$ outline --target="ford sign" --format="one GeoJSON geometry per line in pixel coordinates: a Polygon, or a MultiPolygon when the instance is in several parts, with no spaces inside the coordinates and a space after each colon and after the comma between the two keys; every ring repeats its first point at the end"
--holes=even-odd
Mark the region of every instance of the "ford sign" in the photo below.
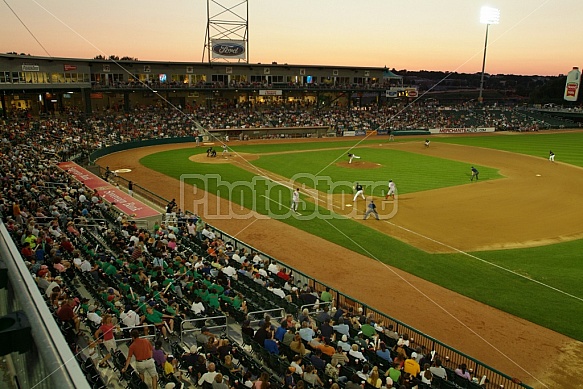
{"type": "Polygon", "coordinates": [[[215,43],[212,47],[212,51],[219,56],[224,57],[233,57],[242,56],[245,52],[245,48],[242,44],[222,42],[220,43],[215,43]]]}

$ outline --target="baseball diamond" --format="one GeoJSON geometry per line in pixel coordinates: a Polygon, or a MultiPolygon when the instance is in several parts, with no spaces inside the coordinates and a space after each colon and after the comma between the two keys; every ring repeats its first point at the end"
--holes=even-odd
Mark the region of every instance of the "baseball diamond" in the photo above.
{"type": "MultiPolygon", "coordinates": [[[[367,223],[359,231],[376,236],[387,236],[387,244],[377,240],[376,247],[362,247],[343,238],[343,231],[332,231],[339,239],[323,238],[296,219],[285,221],[263,218],[242,220],[204,216],[211,223],[301,271],[315,275],[323,282],[406,322],[503,371],[523,377],[525,372],[515,365],[530,366],[541,377],[548,377],[548,360],[537,366],[535,354],[555,355],[552,360],[561,361],[580,347],[580,343],[535,324],[544,310],[536,301],[529,305],[530,314],[520,313],[527,321],[492,307],[497,307],[512,312],[511,304],[505,305],[500,293],[517,285],[544,299],[566,299],[568,308],[557,317],[570,317],[579,301],[530,284],[522,276],[532,277],[518,267],[510,273],[495,266],[514,268],[500,258],[507,256],[521,258],[530,257],[527,250],[542,250],[570,240],[577,246],[583,236],[580,226],[583,208],[575,206],[581,198],[577,192],[583,183],[580,167],[563,163],[549,164],[544,154],[539,157],[470,145],[484,138],[486,143],[501,136],[466,137],[464,145],[457,145],[461,138],[435,138],[431,148],[419,147],[418,141],[361,145],[359,155],[366,155],[367,150],[405,152],[460,162],[464,168],[460,171],[464,184],[409,193],[399,179],[398,211],[392,218],[372,223],[362,222],[364,207],[351,223],[367,223]],[[489,167],[500,176],[492,179],[484,176],[470,186],[468,171],[471,165],[489,167]],[[399,298],[393,293],[377,295],[387,284],[392,291],[402,291],[408,298],[399,298]],[[419,260],[413,260],[415,249],[405,248],[412,246],[426,253],[419,260]],[[395,244],[392,237],[408,245],[395,244]],[[307,261],[316,253],[318,260],[307,261]],[[545,220],[553,221],[550,229],[545,220]],[[550,340],[541,345],[540,339],[550,340]]],[[[98,161],[99,165],[132,169],[124,178],[134,181],[166,198],[177,198],[180,172],[170,169],[178,164],[183,171],[205,173],[230,163],[240,171],[261,175],[275,182],[288,182],[294,171],[274,173],[259,163],[271,157],[281,160],[324,150],[331,140],[313,139],[311,148],[305,146],[305,140],[257,141],[231,143],[235,155],[229,160],[198,157],[192,144],[162,145],[130,150],[105,156],[98,161]],[[276,152],[278,143],[292,145],[291,150],[276,152]],[[302,144],[295,152],[293,146],[302,144]]],[[[353,201],[351,192],[331,194],[331,200],[325,203],[329,210],[341,215],[350,213],[350,208],[342,205],[353,201]]],[[[308,194],[302,189],[303,203],[322,206],[325,193],[309,187],[308,194]]],[[[207,210],[219,205],[227,208],[228,200],[206,192],[207,210]]],[[[539,140],[582,135],[571,134],[519,135],[515,137],[535,137],[539,140]]],[[[192,192],[186,190],[184,204],[195,204],[192,192]]],[[[558,320],[547,326],[558,331],[563,320],[558,320]]],[[[560,331],[578,337],[567,325],[560,331]]],[[[380,216],[393,210],[378,206],[380,216]]],[[[367,158],[370,162],[382,165],[389,162],[367,158]]],[[[358,232],[354,237],[357,243],[364,235],[358,232]]],[[[383,201],[380,191],[374,198],[383,201]]],[[[566,375],[576,374],[570,368],[566,375]]],[[[416,176],[412,180],[427,179],[416,176]]]]}

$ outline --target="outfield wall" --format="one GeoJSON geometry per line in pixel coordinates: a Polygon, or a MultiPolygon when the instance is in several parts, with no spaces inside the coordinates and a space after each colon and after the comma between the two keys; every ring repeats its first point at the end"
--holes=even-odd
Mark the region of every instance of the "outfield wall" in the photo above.
{"type": "Polygon", "coordinates": [[[434,134],[457,134],[478,133],[486,133],[495,132],[495,127],[462,127],[460,128],[437,128],[429,129],[429,133],[434,134]]]}

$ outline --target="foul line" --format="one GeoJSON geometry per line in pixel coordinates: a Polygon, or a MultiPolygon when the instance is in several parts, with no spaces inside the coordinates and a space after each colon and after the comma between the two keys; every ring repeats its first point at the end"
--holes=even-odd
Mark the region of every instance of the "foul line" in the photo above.
{"type": "Polygon", "coordinates": [[[452,246],[414,231],[391,222],[387,220],[385,220],[386,223],[418,236],[435,243],[441,245],[454,251],[458,253],[462,254],[486,264],[490,265],[499,269],[510,273],[532,282],[560,293],[577,300],[583,302],[583,298],[576,296],[564,291],[542,282],[532,278],[530,278],[514,271],[497,264],[488,261],[478,257],[474,255],[452,246]]]}

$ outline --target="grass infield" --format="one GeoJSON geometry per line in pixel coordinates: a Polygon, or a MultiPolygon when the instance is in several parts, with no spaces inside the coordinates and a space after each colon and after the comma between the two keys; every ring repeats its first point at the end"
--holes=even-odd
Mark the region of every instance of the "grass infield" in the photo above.
{"type": "MultiPolygon", "coordinates": [[[[583,270],[578,261],[583,251],[583,240],[531,248],[470,253],[482,261],[463,254],[429,254],[347,218],[299,220],[293,216],[282,220],[288,224],[457,292],[464,295],[579,340],[583,341],[583,327],[579,324],[583,309],[583,270]],[[514,272],[570,294],[566,295],[490,265],[484,261],[499,265],[514,272]]],[[[298,172],[306,172],[329,176],[334,180],[356,181],[393,179],[399,183],[399,193],[409,193],[449,186],[467,184],[468,165],[463,163],[395,150],[377,149],[370,147],[366,149],[367,161],[381,163],[381,167],[375,169],[357,170],[342,168],[335,164],[327,165],[338,157],[338,161],[346,161],[346,150],[356,142],[352,140],[321,143],[316,142],[286,144],[239,146],[233,148],[236,152],[267,154],[252,162],[259,167],[289,178],[298,172]],[[284,153],[294,150],[314,150],[306,153],[284,153]]],[[[551,134],[533,134],[432,138],[432,142],[444,142],[499,149],[547,158],[549,150],[555,151],[557,160],[583,167],[583,154],[580,146],[583,142],[583,133],[570,132],[551,134]]],[[[193,149],[181,149],[148,155],[140,161],[143,165],[179,180],[183,173],[206,174],[218,174],[224,182],[251,182],[256,175],[231,164],[198,164],[187,159],[193,154],[193,149]]],[[[272,202],[257,202],[256,211],[264,214],[268,212],[284,214],[289,210],[276,204],[290,205],[292,190],[279,184],[268,189],[264,183],[253,190],[229,191],[218,181],[209,180],[205,182],[197,177],[185,180],[238,204],[250,207],[249,201],[255,196],[262,195],[272,198],[272,202]]],[[[495,179],[500,177],[494,169],[479,167],[481,177],[495,179]]],[[[359,146],[378,144],[378,140],[367,140],[359,146]]],[[[328,210],[317,208],[323,214],[329,214],[328,210]]],[[[307,207],[316,207],[311,202],[305,202],[307,207]]],[[[278,253],[269,253],[277,258],[278,253]]]]}

